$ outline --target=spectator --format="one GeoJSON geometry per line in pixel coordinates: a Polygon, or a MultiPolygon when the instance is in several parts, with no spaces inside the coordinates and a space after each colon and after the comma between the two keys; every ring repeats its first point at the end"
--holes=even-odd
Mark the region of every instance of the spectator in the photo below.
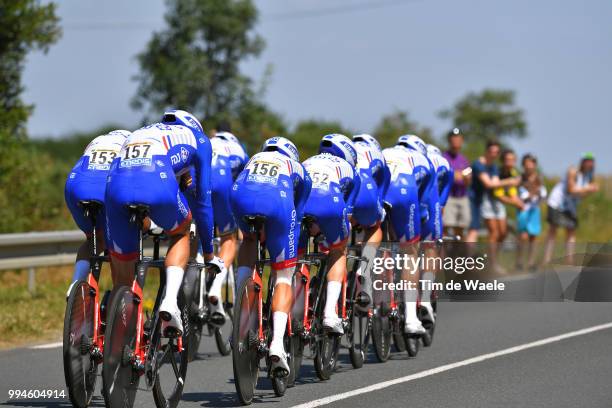
{"type": "Polygon", "coordinates": [[[580,164],[578,168],[572,166],[568,170],[566,176],[558,183],[553,188],[547,202],[547,220],[549,227],[544,258],[545,263],[550,262],[553,253],[556,236],[558,228],[565,228],[566,232],[566,253],[569,263],[573,263],[573,259],[576,237],[576,229],[578,225],[577,208],[579,201],[583,198],[599,190],[599,186],[593,181],[594,175],[594,156],[590,153],[585,153],[581,158],[580,164]]]}
{"type": "Polygon", "coordinates": [[[538,172],[537,165],[537,159],[532,154],[526,154],[522,159],[523,172],[518,192],[521,200],[524,204],[517,217],[517,227],[519,234],[519,241],[517,249],[516,269],[520,271],[524,268],[523,258],[524,246],[528,245],[527,254],[527,261],[528,269],[532,272],[536,270],[535,253],[535,240],[541,231],[541,218],[540,203],[547,196],[547,191],[538,172]]]}
{"type": "Polygon", "coordinates": [[[500,144],[495,141],[488,141],[486,145],[485,154],[473,162],[472,167],[472,185],[469,193],[471,213],[471,221],[467,238],[467,242],[477,242],[478,238],[478,233],[481,226],[480,219],[484,218],[488,232],[489,252],[489,261],[496,272],[502,273],[504,271],[496,264],[497,245],[500,231],[498,218],[505,218],[505,209],[502,203],[493,196],[493,189],[500,187],[504,187],[517,186],[520,182],[520,178],[509,178],[502,180],[499,179],[499,170],[496,164],[500,151],[500,144]]]}
{"type": "Polygon", "coordinates": [[[448,161],[454,172],[454,178],[449,197],[444,209],[443,216],[443,224],[447,235],[458,235],[462,237],[470,224],[470,206],[467,194],[467,188],[471,181],[471,172],[468,159],[461,152],[464,142],[464,138],[459,129],[454,128],[447,134],[448,150],[442,154],[448,161]]]}
{"type": "MultiPolygon", "coordinates": [[[[517,186],[509,186],[507,187],[498,187],[493,192],[494,197],[504,204],[515,207],[519,209],[522,208],[523,204],[519,197],[517,186]]],[[[501,159],[500,180],[511,178],[517,178],[520,176],[518,171],[515,167],[516,163],[516,155],[512,150],[508,149],[502,152],[501,159]]],[[[508,227],[506,209],[503,207],[503,217],[498,218],[499,235],[497,240],[501,243],[506,239],[508,227]]]]}

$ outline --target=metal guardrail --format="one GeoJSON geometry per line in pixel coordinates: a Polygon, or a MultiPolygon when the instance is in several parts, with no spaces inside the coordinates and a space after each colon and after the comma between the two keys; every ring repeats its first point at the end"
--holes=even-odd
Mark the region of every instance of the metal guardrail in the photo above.
{"type": "MultiPolygon", "coordinates": [[[[42,267],[71,265],[75,262],[77,250],[84,240],[84,233],[80,230],[36,232],[9,234],[0,234],[0,272],[4,270],[28,270],[28,287],[32,294],[35,290],[35,280],[36,268],[42,267]]],[[[144,244],[152,248],[152,243],[148,239],[144,244]]]]}

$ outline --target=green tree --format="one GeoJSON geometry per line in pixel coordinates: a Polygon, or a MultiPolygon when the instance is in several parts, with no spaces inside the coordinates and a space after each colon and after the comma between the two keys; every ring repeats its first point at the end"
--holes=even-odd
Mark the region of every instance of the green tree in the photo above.
{"type": "Polygon", "coordinates": [[[240,64],[248,58],[258,56],[264,48],[264,40],[253,31],[259,13],[251,0],[166,0],[167,8],[165,19],[167,27],[162,31],[154,33],[145,50],[137,56],[140,66],[140,74],[135,77],[139,84],[137,93],[132,101],[133,107],[158,114],[167,107],[179,107],[211,121],[229,117],[234,118],[256,105],[260,95],[254,88],[252,80],[240,72],[240,64]]]}
{"type": "Polygon", "coordinates": [[[300,158],[302,161],[311,156],[317,154],[319,145],[322,138],[324,136],[331,133],[341,133],[351,138],[352,132],[348,129],[344,128],[340,122],[335,121],[310,119],[298,122],[292,132],[287,137],[295,143],[299,150],[300,154],[300,158]]]}
{"type": "Polygon", "coordinates": [[[34,107],[25,103],[21,98],[23,90],[22,74],[27,54],[34,50],[46,51],[61,35],[55,4],[42,5],[36,0],[2,0],[0,4],[0,199],[0,232],[24,231],[44,225],[45,221],[61,210],[56,199],[50,204],[46,195],[49,186],[53,184],[55,170],[46,168],[50,165],[48,157],[38,153],[28,145],[25,125],[34,107]]]}
{"type": "Polygon", "coordinates": [[[406,134],[414,134],[420,137],[428,143],[434,143],[431,129],[420,125],[415,121],[411,119],[408,112],[398,110],[390,114],[383,116],[377,126],[375,127],[373,135],[379,140],[381,146],[386,147],[391,146],[395,144],[399,136],[406,134]]]}
{"type": "Polygon", "coordinates": [[[457,101],[453,107],[440,112],[440,117],[451,120],[453,125],[461,129],[467,141],[482,145],[489,139],[496,139],[503,142],[513,137],[522,138],[527,135],[527,126],[523,110],[515,105],[515,92],[511,90],[485,89],[479,93],[471,92],[457,101]]]}
{"type": "Polygon", "coordinates": [[[58,18],[55,13],[56,7],[53,3],[42,5],[36,0],[0,0],[0,7],[0,136],[6,140],[10,137],[25,138],[25,125],[34,107],[23,102],[21,96],[24,89],[21,80],[26,56],[30,51],[39,50],[46,52],[51,44],[58,40],[61,34],[61,30],[58,24],[58,18]]]}

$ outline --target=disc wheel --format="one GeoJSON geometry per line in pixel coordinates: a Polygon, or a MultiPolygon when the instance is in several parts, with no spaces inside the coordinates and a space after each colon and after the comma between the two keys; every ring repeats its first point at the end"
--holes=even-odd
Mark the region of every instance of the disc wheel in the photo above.
{"type": "Polygon", "coordinates": [[[73,285],[66,304],[63,337],[63,358],[65,379],[71,403],[76,407],[83,408],[90,404],[95,388],[97,374],[97,364],[90,354],[91,346],[94,342],[93,335],[94,331],[95,295],[86,281],[79,281],[73,285]]]}
{"type": "Polygon", "coordinates": [[[254,396],[254,391],[257,383],[259,367],[259,357],[257,348],[259,340],[258,338],[259,324],[258,314],[259,300],[258,292],[255,291],[255,284],[252,278],[248,277],[242,283],[237,293],[236,300],[232,334],[232,358],[235,383],[236,390],[241,403],[247,405],[251,403],[254,396]]]}
{"type": "Polygon", "coordinates": [[[103,385],[103,394],[106,406],[128,408],[133,406],[140,377],[133,367],[132,362],[136,340],[138,309],[137,299],[129,287],[121,286],[116,291],[107,314],[108,320],[105,336],[105,342],[102,373],[103,385]]]}
{"type": "Polygon", "coordinates": [[[372,340],[376,357],[379,362],[383,362],[387,361],[390,355],[390,346],[392,330],[390,320],[388,314],[382,312],[381,307],[376,307],[372,319],[372,340]]]}

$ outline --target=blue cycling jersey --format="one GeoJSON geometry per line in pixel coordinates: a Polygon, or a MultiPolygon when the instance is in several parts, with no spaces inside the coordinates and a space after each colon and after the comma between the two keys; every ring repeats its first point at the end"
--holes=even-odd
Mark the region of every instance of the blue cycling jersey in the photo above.
{"type": "Polygon", "coordinates": [[[236,231],[236,225],[231,208],[230,199],[230,190],[235,179],[244,168],[248,160],[248,156],[242,145],[232,139],[228,140],[218,137],[211,138],[212,154],[211,175],[212,203],[214,215],[214,223],[220,235],[225,235],[236,231]]]}
{"type": "Polygon", "coordinates": [[[118,256],[131,259],[137,250],[133,237],[138,236],[129,231],[124,230],[133,228],[125,219],[127,215],[125,207],[128,204],[145,204],[151,207],[151,219],[170,233],[178,231],[194,218],[204,252],[212,254],[213,218],[211,199],[211,143],[199,126],[190,127],[160,123],[156,123],[142,128],[134,132],[125,143],[119,157],[113,162],[107,186],[106,195],[109,202],[107,209],[108,229],[112,251],[118,256]],[[193,193],[185,196],[180,190],[177,179],[193,169],[193,193]]]}
{"type": "Polygon", "coordinates": [[[272,260],[272,268],[275,270],[293,267],[296,263],[301,221],[305,204],[311,189],[311,181],[302,164],[288,157],[277,151],[259,152],[251,158],[234,183],[230,195],[230,201],[234,216],[241,230],[245,233],[249,233],[249,228],[242,217],[249,215],[261,215],[266,217],[264,228],[266,236],[265,244],[272,260]]]}
{"type": "MultiPolygon", "coordinates": [[[[352,213],[355,201],[360,188],[360,178],[356,170],[345,160],[327,153],[322,153],[305,160],[304,166],[312,181],[312,190],[306,203],[304,213],[315,217],[325,239],[324,245],[330,249],[344,244],[349,235],[350,227],[348,216],[352,213]]],[[[299,247],[304,247],[306,243],[304,238],[299,247]]]]}
{"type": "Polygon", "coordinates": [[[356,222],[360,225],[368,227],[376,225],[380,223],[384,216],[383,202],[386,191],[389,185],[390,175],[384,156],[380,150],[363,141],[358,141],[354,143],[357,153],[357,169],[362,182],[355,202],[353,216],[356,222]]]}
{"type": "MultiPolygon", "coordinates": [[[[105,197],[106,181],[112,162],[119,154],[126,139],[130,135],[130,131],[118,130],[105,135],[99,136],[92,140],[86,148],[83,154],[72,169],[66,181],[65,188],[65,200],[72,215],[79,228],[87,234],[91,233],[93,227],[90,220],[84,214],[83,209],[78,206],[80,200],[96,200],[104,205],[105,197]]],[[[104,230],[105,217],[101,215],[96,218],[96,228],[104,230]]]]}
{"type": "Polygon", "coordinates": [[[436,172],[437,184],[438,184],[439,200],[441,207],[445,206],[454,180],[454,172],[447,159],[440,155],[435,153],[433,154],[427,154],[436,172]]]}

